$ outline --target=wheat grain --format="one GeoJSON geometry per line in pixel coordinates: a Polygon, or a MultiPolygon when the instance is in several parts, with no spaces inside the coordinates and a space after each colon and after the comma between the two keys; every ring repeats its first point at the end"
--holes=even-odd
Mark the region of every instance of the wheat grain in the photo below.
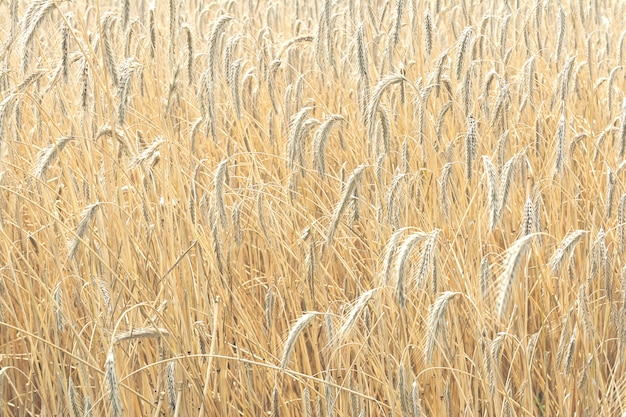
{"type": "Polygon", "coordinates": [[[83,417],[93,417],[93,411],[90,399],[88,395],[85,395],[84,398],[83,413],[84,411],[83,417]]]}
{"type": "Polygon", "coordinates": [[[465,139],[466,155],[466,174],[468,181],[471,180],[472,174],[472,165],[473,161],[477,154],[477,142],[476,123],[474,117],[470,114],[467,119],[467,131],[465,139]]]}
{"type": "Polygon", "coordinates": [[[340,114],[331,114],[325,119],[317,130],[314,137],[314,158],[313,162],[321,177],[324,178],[325,174],[326,164],[325,160],[326,156],[326,148],[329,136],[333,128],[337,123],[345,120],[340,114]]]}
{"type": "Polygon", "coordinates": [[[558,25],[557,38],[555,50],[555,61],[557,64],[560,59],[560,56],[562,52],[565,37],[566,33],[566,17],[564,9],[561,6],[559,10],[558,21],[558,25]]]}
{"type": "Polygon", "coordinates": [[[406,301],[405,284],[407,268],[407,264],[410,253],[414,246],[423,240],[427,239],[431,235],[421,232],[415,232],[408,236],[404,241],[399,251],[398,257],[396,261],[396,295],[400,306],[404,308],[406,301]]]}
{"type": "Polygon", "coordinates": [[[348,314],[346,319],[337,333],[335,337],[336,338],[335,342],[344,338],[354,325],[356,321],[363,311],[377,290],[376,288],[370,290],[363,293],[358,299],[348,314]]]}
{"type": "Polygon", "coordinates": [[[469,66],[466,72],[462,85],[462,93],[464,109],[464,112],[467,117],[469,117],[471,112],[473,98],[472,94],[472,78],[475,71],[475,67],[476,65],[474,61],[472,61],[469,66]]]}
{"type": "Polygon", "coordinates": [[[325,417],[333,417],[334,413],[335,405],[337,397],[334,388],[335,382],[332,376],[331,372],[327,371],[326,374],[324,388],[326,406],[326,410],[325,417]]]}
{"type": "Polygon", "coordinates": [[[166,369],[166,386],[170,409],[174,412],[176,409],[176,396],[175,377],[176,361],[172,361],[167,362],[166,369]]]}
{"type": "Polygon", "coordinates": [[[437,117],[437,121],[435,126],[436,136],[436,141],[434,144],[436,152],[438,149],[439,143],[442,139],[442,129],[444,121],[444,118],[449,110],[452,108],[452,101],[448,101],[442,107],[439,112],[437,117]]]}
{"type": "Polygon", "coordinates": [[[445,320],[444,318],[450,302],[459,293],[457,292],[446,291],[437,297],[435,301],[429,309],[427,321],[425,349],[425,362],[428,364],[432,363],[435,345],[439,333],[445,324],[445,320]]]}
{"type": "Polygon", "coordinates": [[[401,411],[403,417],[409,417],[409,401],[407,397],[406,380],[405,373],[405,369],[402,363],[400,363],[398,373],[398,384],[397,388],[399,392],[400,404],[401,411]]]}
{"type": "Polygon", "coordinates": [[[110,80],[117,89],[118,85],[118,75],[113,48],[111,44],[112,31],[113,25],[117,22],[118,18],[114,13],[106,13],[101,20],[101,38],[104,57],[105,68],[110,78],[110,80]]]}
{"type": "Polygon", "coordinates": [[[118,377],[116,371],[116,365],[115,356],[112,348],[107,355],[105,363],[105,383],[108,388],[111,413],[113,417],[120,417],[123,410],[118,377]]]}
{"type": "Polygon", "coordinates": [[[302,404],[303,408],[302,411],[302,415],[305,417],[313,417],[313,413],[311,404],[310,391],[308,386],[306,386],[303,391],[302,396],[302,404]]]}
{"type": "Polygon", "coordinates": [[[70,376],[68,384],[68,399],[70,414],[73,417],[81,417],[82,415],[78,401],[76,390],[72,379],[70,376]]]}
{"type": "MultiPolygon", "coordinates": [[[[379,106],[378,111],[380,118],[379,124],[382,138],[383,148],[383,154],[388,154],[391,149],[391,125],[387,110],[384,106],[379,106]]],[[[375,140],[374,147],[375,151],[378,151],[379,146],[377,140],[375,140]]]]}
{"type": "Polygon", "coordinates": [[[62,151],[66,144],[70,142],[74,138],[71,136],[65,136],[60,138],[54,143],[41,150],[38,156],[37,161],[33,169],[33,176],[37,179],[43,181],[46,173],[50,165],[55,159],[57,157],[58,153],[62,151]]]}
{"type": "Polygon", "coordinates": [[[506,51],[507,31],[509,23],[511,16],[511,14],[507,14],[503,19],[501,24],[500,35],[500,54],[503,59],[505,57],[506,51]]]}
{"type": "Polygon", "coordinates": [[[386,89],[392,85],[402,82],[406,79],[401,75],[397,75],[388,76],[380,80],[375,87],[370,98],[367,109],[368,137],[369,143],[374,143],[375,119],[381,98],[386,89]]]}
{"type": "Polygon", "coordinates": [[[531,234],[533,230],[535,213],[535,208],[531,198],[528,197],[525,203],[523,212],[523,216],[521,229],[522,231],[522,235],[527,235],[531,234]]]}
{"type": "Polygon", "coordinates": [[[272,329],[273,323],[273,312],[274,308],[275,296],[273,291],[270,287],[266,292],[265,301],[264,314],[265,318],[265,322],[266,328],[268,332],[272,329]]]}
{"type": "Polygon", "coordinates": [[[417,380],[412,383],[411,390],[411,401],[413,417],[422,417],[423,413],[421,406],[421,400],[419,394],[419,386],[417,380]]]}
{"type": "Polygon", "coordinates": [[[575,325],[568,345],[567,352],[564,358],[563,368],[563,372],[568,376],[569,372],[573,356],[577,337],[577,331],[579,326],[575,325]]]}
{"type": "Polygon", "coordinates": [[[432,284],[433,294],[437,294],[437,278],[436,274],[437,262],[437,248],[436,246],[437,240],[440,230],[435,230],[430,233],[429,237],[421,251],[419,260],[417,266],[416,284],[418,289],[422,288],[428,275],[432,276],[432,284]]]}
{"type": "Polygon", "coordinates": [[[332,219],[328,231],[326,242],[327,246],[331,246],[335,232],[342,214],[344,212],[348,202],[355,190],[360,184],[364,168],[364,166],[360,164],[354,171],[348,179],[341,198],[334,211],[332,219]]]}
{"type": "Polygon", "coordinates": [[[504,265],[503,271],[498,278],[499,288],[498,297],[496,303],[496,309],[498,316],[502,318],[504,315],[509,302],[513,281],[518,274],[522,264],[522,259],[534,235],[532,234],[520,238],[507,249],[507,256],[504,265]]]}
{"type": "Polygon", "coordinates": [[[282,357],[280,363],[280,367],[283,371],[288,366],[293,352],[295,348],[295,344],[297,339],[303,331],[316,316],[321,313],[315,312],[309,312],[302,315],[296,322],[292,327],[286,340],[284,346],[282,357]]]}
{"type": "Polygon", "coordinates": [[[148,327],[143,327],[141,328],[135,328],[128,331],[122,332],[117,334],[113,339],[113,345],[117,344],[123,341],[139,339],[150,338],[157,338],[165,337],[169,336],[169,332],[166,328],[148,327]]]}
{"type": "Polygon", "coordinates": [[[464,60],[466,53],[471,42],[474,29],[472,26],[467,26],[459,36],[457,40],[457,49],[455,61],[455,72],[457,81],[460,79],[463,68],[464,60]]]}
{"type": "Polygon", "coordinates": [[[483,164],[484,166],[488,189],[488,205],[490,209],[490,229],[493,230],[496,226],[498,221],[500,197],[499,199],[498,188],[499,182],[497,176],[495,167],[487,155],[483,155],[483,164]]]}
{"type": "Polygon", "coordinates": [[[280,416],[279,411],[279,400],[278,387],[275,385],[272,392],[272,417],[278,417],[280,416]]]}
{"type": "Polygon", "coordinates": [[[81,214],[81,219],[78,224],[75,234],[76,236],[70,242],[68,248],[68,259],[74,259],[79,245],[84,238],[87,231],[89,225],[101,203],[97,202],[86,207],[81,214]]]}
{"type": "Polygon", "coordinates": [[[562,268],[564,259],[569,257],[575,247],[583,236],[588,233],[588,231],[582,230],[577,230],[570,233],[565,237],[561,243],[560,247],[555,251],[550,261],[551,270],[556,275],[560,270],[562,268]]]}
{"type": "Polygon", "coordinates": [[[620,158],[623,158],[626,151],[626,98],[624,98],[622,105],[621,123],[619,131],[619,154],[620,158]]]}
{"type": "Polygon", "coordinates": [[[618,203],[617,216],[618,239],[619,247],[619,253],[623,253],[625,248],[626,240],[626,194],[623,194],[618,203]]]}
{"type": "Polygon", "coordinates": [[[56,6],[53,0],[33,0],[29,5],[22,20],[19,34],[22,60],[22,72],[25,73],[31,60],[32,52],[32,44],[38,29],[42,24],[45,19],[52,11],[56,6]]]}
{"type": "Polygon", "coordinates": [[[610,167],[607,167],[607,185],[606,192],[605,211],[607,219],[610,219],[612,215],[612,209],[614,200],[616,179],[610,167]]]}
{"type": "Polygon", "coordinates": [[[309,113],[314,108],[310,107],[301,108],[292,119],[288,143],[288,166],[293,169],[296,162],[296,158],[301,154],[301,149],[303,146],[303,138],[302,131],[303,125],[309,113]]]}
{"type": "Polygon", "coordinates": [[[433,28],[431,14],[429,9],[427,9],[424,14],[424,47],[427,55],[430,55],[433,45],[433,28]]]}

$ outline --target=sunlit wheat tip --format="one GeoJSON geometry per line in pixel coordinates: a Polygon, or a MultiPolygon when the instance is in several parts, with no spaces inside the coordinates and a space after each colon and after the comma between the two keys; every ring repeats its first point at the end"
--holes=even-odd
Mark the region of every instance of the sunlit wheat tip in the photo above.
{"type": "Polygon", "coordinates": [[[427,320],[425,350],[425,362],[428,364],[432,363],[433,356],[436,343],[437,337],[442,328],[445,324],[445,320],[444,318],[450,302],[459,293],[457,292],[446,291],[439,296],[431,306],[429,309],[427,320]]]}
{"type": "Polygon", "coordinates": [[[319,313],[317,312],[310,312],[302,315],[296,322],[292,327],[286,340],[284,346],[282,357],[280,363],[280,369],[285,370],[289,364],[292,355],[294,350],[297,339],[303,331],[319,313]]]}
{"type": "Polygon", "coordinates": [[[400,248],[396,263],[396,295],[400,306],[404,307],[406,300],[406,280],[408,259],[411,252],[415,245],[429,237],[429,234],[421,232],[415,232],[407,237],[400,248]]]}
{"type": "Polygon", "coordinates": [[[585,230],[576,230],[569,233],[562,241],[558,249],[555,251],[550,260],[550,266],[553,274],[557,274],[563,266],[564,261],[569,260],[569,256],[573,250],[583,236],[589,232],[585,230]]]}
{"type": "Polygon", "coordinates": [[[503,318],[511,297],[513,282],[517,275],[518,275],[522,265],[522,259],[531,241],[535,236],[533,233],[522,237],[512,244],[507,251],[507,255],[502,272],[498,278],[499,285],[498,296],[496,303],[496,308],[498,316],[503,318]]]}
{"type": "Polygon", "coordinates": [[[360,315],[378,289],[374,288],[361,294],[361,295],[350,311],[347,317],[338,332],[337,331],[336,339],[340,340],[345,337],[350,330],[353,326],[360,315]]]}

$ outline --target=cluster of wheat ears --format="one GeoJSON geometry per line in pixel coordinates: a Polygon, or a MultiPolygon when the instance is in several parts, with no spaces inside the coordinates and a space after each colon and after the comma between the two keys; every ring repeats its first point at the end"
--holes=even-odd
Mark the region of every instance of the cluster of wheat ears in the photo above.
{"type": "Polygon", "coordinates": [[[274,0],[214,1],[4,0],[0,8],[0,416],[403,416],[619,416],[626,413],[626,189],[625,2],[618,0],[488,0],[274,0]]]}

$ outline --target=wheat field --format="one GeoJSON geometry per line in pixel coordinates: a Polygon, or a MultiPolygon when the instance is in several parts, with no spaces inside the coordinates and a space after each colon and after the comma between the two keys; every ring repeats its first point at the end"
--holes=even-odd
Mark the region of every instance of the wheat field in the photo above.
{"type": "Polygon", "coordinates": [[[457,0],[302,0],[182,1],[4,0],[0,10],[0,416],[359,416],[626,416],[626,132],[625,3],[620,0],[457,0]]]}

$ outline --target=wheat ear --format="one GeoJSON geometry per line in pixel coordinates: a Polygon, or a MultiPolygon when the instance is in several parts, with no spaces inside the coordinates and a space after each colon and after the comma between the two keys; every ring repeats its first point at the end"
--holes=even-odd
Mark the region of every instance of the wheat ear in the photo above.
{"type": "Polygon", "coordinates": [[[557,274],[562,267],[565,259],[570,259],[570,255],[575,247],[583,236],[589,232],[585,230],[575,230],[567,235],[562,241],[560,247],[556,250],[551,258],[550,262],[550,266],[553,274],[557,274]]]}
{"type": "Polygon", "coordinates": [[[364,166],[360,164],[354,171],[347,181],[346,185],[344,188],[343,194],[334,211],[332,220],[328,230],[327,241],[328,246],[332,245],[334,234],[339,223],[340,218],[348,204],[349,200],[353,195],[355,190],[359,187],[364,168],[364,166]]]}
{"type": "Polygon", "coordinates": [[[324,178],[326,165],[325,160],[325,155],[328,139],[333,128],[338,122],[346,120],[340,114],[334,114],[328,116],[324,122],[320,126],[317,130],[314,137],[314,163],[321,177],[324,178]]]}
{"type": "Polygon", "coordinates": [[[346,319],[336,335],[335,339],[340,340],[345,337],[350,330],[354,325],[356,321],[373,296],[376,292],[378,288],[374,288],[361,294],[354,306],[350,311],[346,319]]]}
{"type": "Polygon", "coordinates": [[[122,414],[122,403],[118,377],[116,372],[115,357],[113,350],[111,348],[107,355],[105,363],[105,383],[109,390],[109,397],[112,417],[120,417],[122,414]]]}
{"type": "Polygon", "coordinates": [[[292,327],[288,336],[285,342],[283,353],[280,364],[280,369],[285,370],[289,363],[294,350],[296,341],[299,336],[312,320],[320,313],[316,312],[309,312],[301,316],[292,327]]]}
{"type": "Polygon", "coordinates": [[[431,235],[421,232],[415,232],[407,237],[404,241],[399,251],[399,254],[396,263],[396,293],[399,305],[404,308],[406,302],[405,285],[408,259],[411,251],[415,245],[423,240],[427,239],[431,235]]]}
{"type": "Polygon", "coordinates": [[[437,337],[445,322],[444,317],[450,302],[459,293],[457,292],[446,291],[438,297],[430,308],[428,313],[426,334],[425,353],[425,362],[428,364],[432,363],[433,355],[437,337]]]}
{"type": "Polygon", "coordinates": [[[502,318],[504,314],[509,301],[510,295],[512,288],[513,281],[519,272],[522,264],[522,259],[532,239],[536,235],[532,234],[522,237],[512,244],[507,251],[507,257],[505,261],[503,271],[498,279],[500,286],[496,306],[498,316],[502,318]]]}

